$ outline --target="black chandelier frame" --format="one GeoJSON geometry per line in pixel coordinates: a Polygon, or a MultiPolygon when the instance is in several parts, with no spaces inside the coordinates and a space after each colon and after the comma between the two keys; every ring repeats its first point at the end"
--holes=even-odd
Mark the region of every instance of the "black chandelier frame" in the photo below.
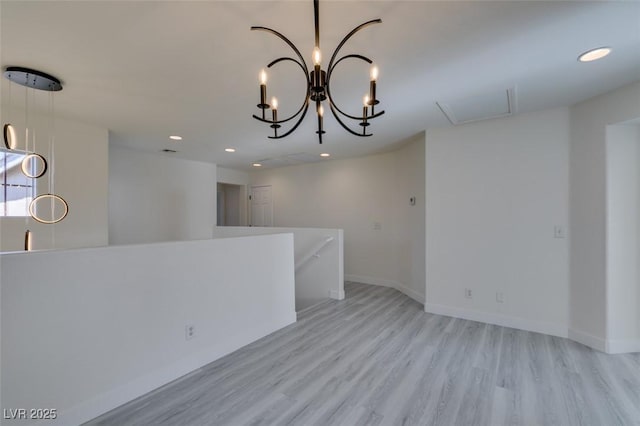
{"type": "MultiPolygon", "coordinates": [[[[327,133],[323,129],[323,113],[322,102],[327,100],[331,112],[335,119],[347,132],[360,137],[368,137],[373,135],[365,130],[372,123],[368,121],[383,115],[385,111],[375,112],[375,107],[380,101],[376,97],[376,79],[371,78],[368,102],[364,103],[362,116],[357,116],[346,113],[335,102],[331,94],[331,77],[337,65],[344,60],[351,59],[361,60],[369,64],[373,64],[372,60],[365,56],[358,54],[349,54],[336,59],[340,51],[350,38],[363,29],[375,24],[382,23],[382,19],[373,19],[357,26],[346,35],[338,45],[332,54],[326,70],[322,70],[320,64],[315,64],[313,70],[309,70],[303,56],[295,45],[283,34],[271,28],[260,26],[252,26],[250,30],[264,31],[276,36],[285,42],[294,52],[297,59],[289,56],[281,57],[270,62],[266,68],[270,68],[281,62],[290,61],[298,65],[304,74],[307,84],[305,97],[299,109],[292,115],[284,119],[278,120],[276,109],[266,102],[266,84],[262,82],[260,101],[257,107],[262,110],[261,116],[253,115],[255,119],[268,124],[274,131],[274,135],[267,138],[272,139],[281,139],[293,133],[303,121],[309,108],[310,102],[315,102],[318,121],[318,136],[320,145],[322,142],[322,134],[327,133]],[[278,135],[278,130],[284,124],[297,118],[295,124],[285,133],[278,135]],[[355,131],[345,123],[346,119],[357,121],[362,128],[361,132],[355,131]],[[269,120],[265,116],[265,111],[272,108],[273,119],[269,120]]],[[[319,18],[319,0],[314,0],[315,49],[320,49],[319,18]]]]}

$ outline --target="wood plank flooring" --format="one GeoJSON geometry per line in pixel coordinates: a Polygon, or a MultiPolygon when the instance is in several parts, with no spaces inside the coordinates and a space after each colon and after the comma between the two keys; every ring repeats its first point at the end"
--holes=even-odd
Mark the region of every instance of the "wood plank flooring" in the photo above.
{"type": "Polygon", "coordinates": [[[640,354],[606,355],[566,339],[425,313],[420,304],[393,289],[346,282],[347,299],[340,301],[330,300],[302,312],[297,323],[270,335],[159,389],[91,421],[86,425],[189,425],[527,425],[640,425],[640,354]]]}

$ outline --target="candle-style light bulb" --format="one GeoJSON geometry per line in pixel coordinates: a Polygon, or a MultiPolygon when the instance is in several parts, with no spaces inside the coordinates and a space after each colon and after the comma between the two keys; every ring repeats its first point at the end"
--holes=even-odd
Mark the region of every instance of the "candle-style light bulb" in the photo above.
{"type": "MultiPolygon", "coordinates": [[[[362,119],[361,125],[363,128],[363,135],[366,135],[366,128],[368,125],[367,121],[369,117],[368,118],[368,113],[369,105],[371,104],[370,97],[369,95],[364,95],[363,98],[362,119]]],[[[373,111],[373,105],[371,108],[372,108],[373,111]]]]}
{"type": "Polygon", "coordinates": [[[324,73],[321,69],[321,53],[320,48],[316,46],[313,51],[313,57],[314,69],[311,74],[312,81],[313,87],[314,92],[322,92],[324,89],[324,79],[323,75],[324,73]]]}
{"type": "Polygon", "coordinates": [[[370,103],[370,99],[369,95],[365,95],[363,98],[363,108],[362,117],[363,123],[366,123],[367,121],[368,111],[368,107],[370,103]]]}
{"type": "Polygon", "coordinates": [[[314,65],[319,66],[321,63],[321,52],[319,48],[320,47],[315,47],[313,53],[313,61],[314,65]]]}
{"type": "Polygon", "coordinates": [[[277,122],[278,122],[278,110],[277,112],[278,105],[278,101],[276,97],[272,97],[271,101],[272,119],[272,123],[273,123],[270,127],[274,129],[274,137],[277,137],[277,129],[281,127],[277,122]]]}
{"type": "Polygon", "coordinates": [[[266,85],[267,79],[267,74],[265,70],[266,69],[262,69],[259,74],[260,88],[260,102],[257,106],[262,110],[262,118],[265,119],[265,109],[269,109],[269,105],[266,103],[267,95],[267,89],[266,85]]]}
{"type": "Polygon", "coordinates": [[[318,129],[317,133],[319,137],[319,143],[322,144],[322,134],[325,133],[323,129],[323,119],[324,109],[322,103],[319,102],[321,101],[317,101],[317,113],[318,129]]]}
{"type": "Polygon", "coordinates": [[[374,65],[371,69],[370,74],[370,86],[369,101],[368,103],[371,107],[371,115],[373,116],[375,113],[374,108],[375,110],[375,105],[379,103],[376,97],[376,90],[378,75],[378,67],[374,65]]]}
{"type": "Polygon", "coordinates": [[[370,73],[370,77],[371,81],[377,81],[378,77],[379,71],[377,66],[373,66],[371,69],[370,73]]]}

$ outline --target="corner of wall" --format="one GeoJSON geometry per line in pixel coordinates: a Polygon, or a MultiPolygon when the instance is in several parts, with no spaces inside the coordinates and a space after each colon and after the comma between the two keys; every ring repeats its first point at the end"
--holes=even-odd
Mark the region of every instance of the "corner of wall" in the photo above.
{"type": "Polygon", "coordinates": [[[640,116],[640,82],[636,82],[579,103],[570,109],[570,229],[570,272],[569,319],[571,339],[604,352],[617,351],[621,348],[635,347],[633,341],[611,339],[610,327],[612,306],[610,306],[607,264],[607,170],[606,128],[608,124],[624,122],[640,116]]]}
{"type": "Polygon", "coordinates": [[[589,347],[607,353],[607,341],[601,337],[595,336],[585,332],[570,328],[568,331],[568,338],[574,341],[589,347]]]}
{"type": "Polygon", "coordinates": [[[348,281],[366,284],[392,288],[397,290],[418,302],[424,305],[425,301],[425,296],[397,281],[362,275],[346,274],[344,279],[348,281]]]}

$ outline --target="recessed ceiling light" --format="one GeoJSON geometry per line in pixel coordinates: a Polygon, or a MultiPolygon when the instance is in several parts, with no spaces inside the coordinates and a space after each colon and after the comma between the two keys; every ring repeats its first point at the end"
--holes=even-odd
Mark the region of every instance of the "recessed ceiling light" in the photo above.
{"type": "Polygon", "coordinates": [[[225,148],[225,152],[227,152],[232,153],[236,151],[234,148],[225,148]]]}
{"type": "Polygon", "coordinates": [[[173,135],[168,137],[170,138],[169,139],[176,141],[179,141],[183,139],[181,136],[173,135]]]}
{"type": "Polygon", "coordinates": [[[320,156],[323,157],[330,157],[330,154],[328,153],[321,153],[320,156]]]}
{"type": "Polygon", "coordinates": [[[252,166],[255,167],[260,167],[263,165],[260,163],[253,163],[252,166]]]}
{"type": "Polygon", "coordinates": [[[602,58],[606,56],[613,50],[609,47],[600,47],[598,48],[592,49],[579,55],[578,61],[583,62],[589,62],[597,60],[602,58]]]}

